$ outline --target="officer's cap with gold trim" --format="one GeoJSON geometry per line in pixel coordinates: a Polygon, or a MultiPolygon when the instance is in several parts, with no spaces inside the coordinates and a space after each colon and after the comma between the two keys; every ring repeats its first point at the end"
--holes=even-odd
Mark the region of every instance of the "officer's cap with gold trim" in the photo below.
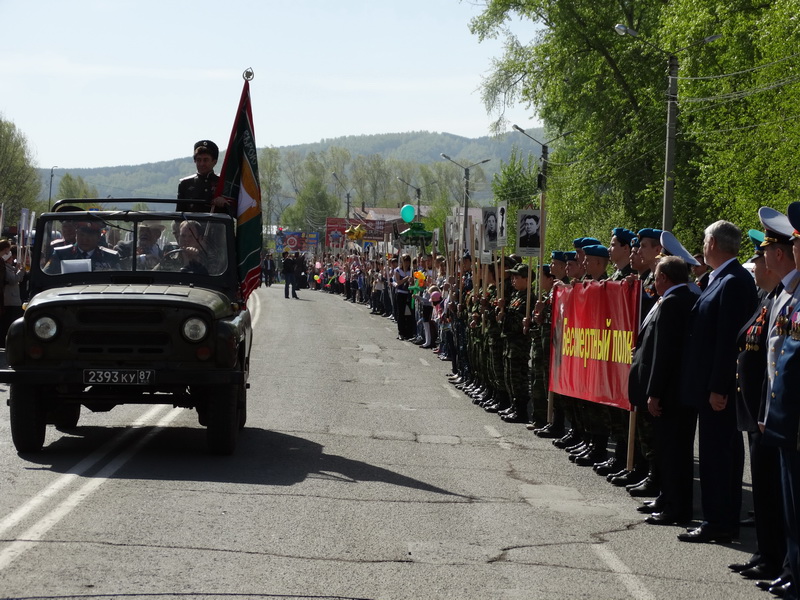
{"type": "Polygon", "coordinates": [[[787,216],[774,209],[765,206],[759,209],[758,215],[765,232],[764,240],[760,246],[765,247],[777,243],[791,245],[795,229],[787,216]]]}

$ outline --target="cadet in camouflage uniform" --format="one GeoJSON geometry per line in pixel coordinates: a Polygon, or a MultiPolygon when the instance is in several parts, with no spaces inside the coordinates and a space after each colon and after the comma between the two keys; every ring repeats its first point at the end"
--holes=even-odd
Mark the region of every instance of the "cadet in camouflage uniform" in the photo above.
{"type": "Polygon", "coordinates": [[[527,422],[527,409],[530,393],[529,370],[528,363],[530,356],[530,337],[523,332],[526,313],[527,289],[530,284],[529,269],[526,264],[521,263],[508,271],[511,275],[511,282],[514,289],[510,303],[501,298],[498,303],[500,309],[497,317],[501,324],[501,337],[503,341],[503,359],[505,383],[511,402],[511,407],[500,415],[505,422],[527,422]]]}
{"type": "MultiPolygon", "coordinates": [[[[500,324],[497,320],[499,291],[495,285],[490,303],[486,307],[487,330],[486,328],[488,347],[487,355],[495,391],[494,400],[483,404],[484,409],[488,412],[503,412],[509,409],[511,405],[505,382],[503,359],[503,340],[501,336],[502,329],[500,324]]],[[[506,303],[510,302],[513,291],[509,278],[504,283],[504,296],[506,303]]],[[[509,256],[504,260],[515,267],[519,262],[514,258],[509,256]]],[[[498,261],[492,266],[495,273],[499,272],[500,262],[498,261]]]]}
{"type": "MultiPolygon", "coordinates": [[[[553,429],[547,422],[548,398],[548,382],[550,359],[550,339],[551,329],[549,305],[548,301],[555,281],[549,265],[543,265],[542,270],[542,279],[540,283],[540,298],[535,305],[532,322],[530,324],[531,348],[531,399],[529,405],[529,420],[527,427],[532,430],[553,429]]],[[[563,435],[563,411],[561,411],[561,429],[563,435]]]]}

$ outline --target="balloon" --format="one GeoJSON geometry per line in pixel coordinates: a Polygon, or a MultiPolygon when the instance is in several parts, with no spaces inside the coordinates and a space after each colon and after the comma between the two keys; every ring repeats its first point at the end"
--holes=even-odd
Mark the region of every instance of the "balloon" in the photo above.
{"type": "Polygon", "coordinates": [[[314,275],[314,280],[318,282],[319,282],[320,278],[319,275],[314,275]]]}
{"type": "Polygon", "coordinates": [[[415,216],[415,210],[413,205],[407,204],[401,208],[400,215],[404,222],[408,223],[412,222],[415,216]]]}
{"type": "Polygon", "coordinates": [[[346,278],[344,274],[341,274],[338,279],[339,283],[343,284],[346,282],[346,278]]]}

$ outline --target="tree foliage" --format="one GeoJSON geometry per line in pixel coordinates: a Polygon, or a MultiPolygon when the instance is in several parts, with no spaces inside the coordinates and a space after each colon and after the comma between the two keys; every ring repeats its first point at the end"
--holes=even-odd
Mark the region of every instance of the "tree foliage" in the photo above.
{"type": "Polygon", "coordinates": [[[77,199],[90,199],[99,197],[97,188],[89,184],[80,176],[74,177],[68,173],[61,178],[59,184],[57,194],[54,199],[72,198],[77,199]]]}
{"type": "Polygon", "coordinates": [[[16,127],[13,122],[8,121],[0,117],[0,202],[4,206],[5,212],[4,218],[6,223],[14,223],[18,221],[21,207],[33,209],[42,208],[36,203],[41,189],[41,183],[33,162],[33,158],[25,137],[16,127]]]}
{"type": "Polygon", "coordinates": [[[757,224],[756,208],[763,203],[784,211],[789,200],[797,198],[794,158],[798,142],[797,79],[798,0],[781,0],[770,3],[741,0],[723,3],[713,0],[649,0],[609,3],[586,0],[489,0],[483,13],[470,24],[478,38],[504,36],[505,48],[483,85],[484,101],[502,124],[503,108],[520,102],[536,110],[553,136],[571,131],[550,153],[548,247],[565,247],[574,236],[592,235],[606,241],[615,226],[639,227],[660,226],[663,189],[668,52],[679,58],[677,158],[675,176],[675,232],[690,250],[699,248],[704,226],[720,217],[732,220],[745,229],[757,224]],[[536,24],[533,38],[521,41],[506,29],[511,17],[536,24]],[[613,33],[616,22],[637,30],[640,39],[613,33]],[[723,36],[712,43],[696,43],[713,33],[723,36]]]}

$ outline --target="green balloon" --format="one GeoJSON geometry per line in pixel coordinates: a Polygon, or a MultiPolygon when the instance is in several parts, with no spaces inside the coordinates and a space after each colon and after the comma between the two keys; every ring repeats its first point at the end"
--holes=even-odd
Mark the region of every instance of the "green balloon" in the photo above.
{"type": "Polygon", "coordinates": [[[407,204],[401,208],[400,215],[404,222],[409,223],[414,220],[415,214],[415,210],[413,205],[407,204]]]}

